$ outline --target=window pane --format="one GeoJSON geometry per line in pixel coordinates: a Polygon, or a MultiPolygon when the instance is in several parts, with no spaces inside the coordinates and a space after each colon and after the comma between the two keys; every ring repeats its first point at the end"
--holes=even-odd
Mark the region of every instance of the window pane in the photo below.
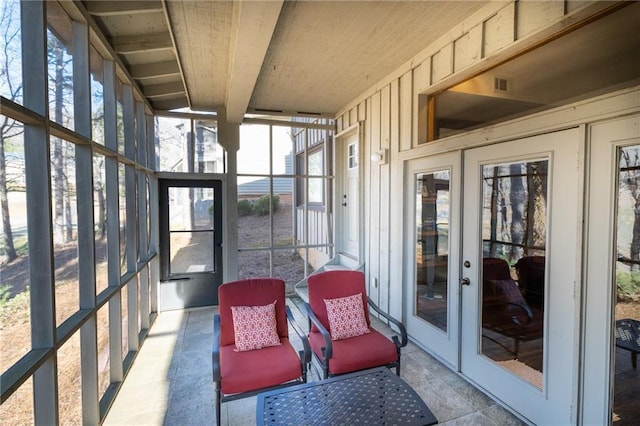
{"type": "Polygon", "coordinates": [[[213,188],[169,187],[169,231],[213,230],[213,188]]]}
{"type": "MultiPolygon", "coordinates": [[[[284,280],[286,285],[286,291],[287,295],[295,295],[295,285],[305,277],[304,260],[295,249],[282,249],[273,251],[273,276],[284,280]]],[[[309,264],[309,274],[313,271],[309,264]]]]}
{"type": "Polygon", "coordinates": [[[213,250],[214,232],[203,232],[170,232],[170,239],[171,257],[170,274],[201,272],[209,272],[214,271],[214,261],[213,250]]]}
{"type": "Polygon", "coordinates": [[[103,84],[104,80],[104,60],[101,56],[91,44],[90,49],[91,90],[92,140],[98,143],[104,145],[104,88],[103,84]]]}
{"type": "Polygon", "coordinates": [[[47,22],[48,26],[47,37],[48,65],[49,107],[49,118],[59,124],[74,130],[73,72],[72,51],[72,29],[70,20],[57,2],[47,2],[47,22]]]}
{"type": "Polygon", "coordinates": [[[266,248],[270,247],[270,238],[271,222],[269,214],[269,195],[257,196],[243,195],[238,193],[238,246],[240,249],[245,248],[266,248]]]}
{"type": "Polygon", "coordinates": [[[415,315],[429,322],[443,331],[447,332],[448,268],[449,240],[448,242],[449,221],[450,172],[445,170],[432,173],[421,173],[416,176],[416,258],[415,315]]]}
{"type": "Polygon", "coordinates": [[[121,315],[122,337],[122,359],[124,360],[128,352],[128,290],[128,286],[126,285],[121,288],[121,315]]]}
{"type": "Polygon", "coordinates": [[[238,253],[238,279],[254,278],[259,277],[267,277],[271,276],[270,263],[270,252],[267,250],[261,250],[259,251],[247,251],[238,253]]]}
{"type": "Polygon", "coordinates": [[[120,242],[120,255],[121,275],[123,275],[127,272],[126,251],[127,244],[126,237],[126,231],[127,223],[126,219],[127,199],[126,200],[125,170],[126,166],[120,162],[118,165],[119,193],[119,220],[120,242]]]}
{"type": "Polygon", "coordinates": [[[482,334],[482,353],[502,366],[537,386],[542,388],[545,293],[546,282],[545,263],[547,224],[548,160],[483,166],[483,204],[482,227],[483,251],[482,334]]]}
{"type": "Polygon", "coordinates": [[[20,0],[5,0],[1,3],[0,16],[0,45],[4,48],[0,50],[0,84],[0,95],[17,103],[23,104],[22,81],[22,68],[21,29],[20,25],[21,21],[20,0]]]}
{"type": "Polygon", "coordinates": [[[30,377],[9,398],[0,405],[0,423],[4,426],[21,426],[34,424],[33,399],[33,379],[30,377]]]}
{"type": "MultiPolygon", "coordinates": [[[[294,236],[294,227],[295,225],[293,213],[292,197],[290,193],[282,193],[273,197],[272,208],[273,206],[273,243],[274,247],[280,247],[285,246],[289,247],[295,245],[294,236]]],[[[293,178],[279,178],[278,180],[286,182],[287,187],[292,187],[293,183],[293,178]]]]}
{"type": "Polygon", "coordinates": [[[191,132],[191,120],[166,117],[155,116],[155,132],[158,139],[159,161],[156,168],[160,171],[177,172],[189,172],[189,164],[187,153],[188,144],[186,143],[187,137],[191,132]]]}
{"type": "MultiPolygon", "coordinates": [[[[270,149],[270,126],[264,125],[249,124],[240,126],[240,148],[237,154],[237,166],[239,174],[260,174],[264,175],[270,173],[269,167],[270,149]]],[[[258,179],[253,182],[254,185],[259,185],[263,192],[265,191],[264,185],[269,183],[267,179],[258,179]]]]}
{"type": "Polygon", "coordinates": [[[108,304],[105,304],[97,313],[97,342],[98,364],[98,394],[101,399],[110,384],[110,361],[109,338],[109,327],[108,304]]]}
{"type": "Polygon", "coordinates": [[[281,126],[272,126],[272,143],[273,147],[272,170],[272,174],[276,175],[280,175],[284,174],[289,175],[293,174],[293,142],[290,128],[281,126]]]}
{"type": "Polygon", "coordinates": [[[52,210],[55,270],[55,290],[56,324],[60,324],[79,309],[78,265],[77,222],[77,207],[75,177],[75,145],[59,138],[53,137],[51,149],[51,176],[52,210]]]}
{"type": "Polygon", "coordinates": [[[108,287],[107,260],[107,230],[106,221],[107,215],[105,193],[105,157],[99,154],[94,154],[93,159],[93,176],[94,198],[94,227],[96,270],[96,295],[108,287]]]}
{"type": "Polygon", "coordinates": [[[1,141],[3,149],[3,156],[0,160],[5,163],[5,185],[0,185],[0,192],[6,192],[8,213],[5,220],[0,221],[2,236],[0,240],[0,325],[0,345],[2,352],[0,359],[0,371],[4,372],[8,368],[31,349],[31,338],[29,277],[29,261],[27,237],[27,213],[24,158],[23,124],[0,115],[2,124],[1,141]]]}
{"type": "Polygon", "coordinates": [[[80,356],[80,332],[78,331],[58,350],[57,355],[58,383],[59,424],[64,425],[78,425],[82,424],[81,379],[82,376],[80,356]]]}
{"type": "Polygon", "coordinates": [[[118,153],[124,154],[125,150],[124,115],[122,99],[123,97],[122,86],[122,82],[116,79],[116,108],[117,140],[118,153]]]}
{"type": "Polygon", "coordinates": [[[627,29],[637,26],[640,5],[634,4],[632,9],[624,8],[541,46],[525,55],[521,55],[503,64],[448,89],[435,96],[434,135],[436,139],[458,134],[478,128],[546,110],[636,85],[640,74],[639,56],[635,53],[640,51],[640,37],[627,29]],[[563,60],[561,52],[572,52],[572,61],[563,60]]]}
{"type": "Polygon", "coordinates": [[[640,330],[640,208],[640,145],[624,147],[620,151],[617,205],[617,256],[616,269],[615,340],[615,371],[613,413],[613,422],[624,424],[635,424],[640,421],[638,385],[637,355],[629,350],[638,350],[637,334],[640,330]]]}
{"type": "Polygon", "coordinates": [[[197,120],[195,123],[195,144],[194,171],[198,173],[224,173],[224,149],[218,143],[218,134],[216,121],[208,120],[197,120]]]}

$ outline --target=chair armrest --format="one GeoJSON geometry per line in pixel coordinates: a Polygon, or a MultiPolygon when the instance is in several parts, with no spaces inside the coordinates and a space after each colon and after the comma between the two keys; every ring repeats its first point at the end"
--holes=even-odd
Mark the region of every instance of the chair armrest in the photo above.
{"type": "Polygon", "coordinates": [[[308,338],[296,322],[291,311],[289,306],[285,306],[286,314],[290,324],[296,333],[300,338],[302,342],[303,346],[303,355],[301,360],[304,364],[308,364],[311,360],[311,348],[309,343],[308,338]]]}
{"type": "Polygon", "coordinates": [[[520,318],[518,313],[511,316],[511,319],[515,325],[525,325],[531,322],[533,317],[532,311],[528,305],[518,304],[520,303],[507,302],[507,305],[515,307],[521,309],[522,311],[521,313],[525,315],[525,319],[523,322],[520,318]]]}
{"type": "Polygon", "coordinates": [[[325,344],[325,351],[324,356],[328,361],[332,356],[332,344],[329,332],[322,324],[315,314],[313,312],[310,307],[309,303],[304,303],[307,310],[307,314],[312,324],[316,326],[320,332],[323,337],[325,344]]]}
{"type": "Polygon", "coordinates": [[[212,363],[212,367],[213,379],[214,383],[219,384],[221,379],[220,372],[220,341],[219,343],[220,335],[220,317],[217,313],[214,316],[213,329],[214,327],[213,334],[212,363]]]}
{"type": "Polygon", "coordinates": [[[403,347],[407,345],[408,339],[406,329],[402,323],[390,315],[379,308],[372,300],[368,295],[367,300],[371,308],[390,322],[396,326],[400,330],[401,338],[401,342],[399,342],[399,347],[403,347]]]}

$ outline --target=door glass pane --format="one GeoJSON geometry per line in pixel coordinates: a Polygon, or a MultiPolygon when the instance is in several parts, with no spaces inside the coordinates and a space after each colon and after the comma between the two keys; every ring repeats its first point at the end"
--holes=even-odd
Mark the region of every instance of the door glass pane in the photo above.
{"type": "Polygon", "coordinates": [[[447,331],[447,294],[449,243],[448,238],[449,228],[450,172],[446,170],[432,173],[421,173],[416,175],[416,265],[415,308],[414,315],[423,319],[444,331],[447,331]]]}
{"type": "Polygon", "coordinates": [[[169,201],[170,273],[174,274],[179,273],[210,272],[215,271],[214,258],[214,229],[213,188],[168,187],[169,201]]]}
{"type": "Polygon", "coordinates": [[[482,246],[483,256],[482,281],[482,354],[536,386],[542,387],[545,295],[546,281],[545,275],[548,207],[548,160],[532,161],[483,166],[482,246]]]}
{"type": "Polygon", "coordinates": [[[615,368],[614,399],[612,421],[616,424],[640,424],[640,370],[637,366],[637,355],[640,350],[640,144],[620,149],[617,210],[617,247],[616,280],[615,333],[615,368]]]}

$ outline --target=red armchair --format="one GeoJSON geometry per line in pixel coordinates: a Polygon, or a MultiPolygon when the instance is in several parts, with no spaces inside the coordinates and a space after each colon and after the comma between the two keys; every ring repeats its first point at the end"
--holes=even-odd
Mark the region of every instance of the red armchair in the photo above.
{"type": "Polygon", "coordinates": [[[220,424],[221,403],[254,395],[262,391],[306,382],[307,366],[312,358],[307,337],[295,322],[289,308],[285,303],[285,285],[283,280],[271,278],[255,278],[226,283],[219,287],[219,313],[214,316],[214,338],[212,356],[213,378],[215,390],[216,422],[220,424]],[[289,340],[289,323],[302,340],[303,350],[296,352],[289,340]],[[266,339],[261,334],[270,335],[271,339],[266,339]],[[262,321],[268,317],[271,321],[262,321]]]}
{"type": "Polygon", "coordinates": [[[400,375],[400,348],[406,346],[407,342],[406,330],[402,323],[381,310],[366,295],[364,274],[359,271],[336,270],[309,276],[308,285],[309,303],[306,305],[309,319],[309,341],[314,355],[322,367],[324,378],[335,375],[381,366],[396,367],[396,374],[400,375]],[[338,330],[343,324],[337,323],[333,301],[348,300],[356,301],[364,317],[362,324],[363,335],[335,339],[338,330]],[[394,335],[391,340],[371,327],[367,305],[400,329],[401,339],[394,335]],[[327,306],[334,312],[332,321],[330,321],[327,306]],[[335,327],[332,331],[332,322],[335,327]],[[348,298],[355,295],[358,297],[348,298]]]}

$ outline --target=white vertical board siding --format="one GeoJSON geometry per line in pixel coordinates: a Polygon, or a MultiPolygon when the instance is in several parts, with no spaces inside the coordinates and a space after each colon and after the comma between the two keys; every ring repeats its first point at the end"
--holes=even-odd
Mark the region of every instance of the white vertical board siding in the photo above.
{"type": "Polygon", "coordinates": [[[549,1],[545,2],[537,1],[520,1],[516,3],[516,39],[520,39],[563,17],[565,9],[565,3],[562,1],[549,1]]]}
{"type": "Polygon", "coordinates": [[[427,109],[427,103],[422,101],[418,94],[423,92],[429,87],[430,77],[430,71],[431,67],[429,62],[426,62],[413,69],[412,73],[413,77],[412,94],[412,103],[413,107],[412,133],[413,137],[411,139],[413,148],[420,143],[426,141],[426,128],[423,132],[419,127],[420,120],[416,117],[424,117],[426,121],[427,109]]]}
{"type": "Polygon", "coordinates": [[[468,32],[454,42],[453,72],[458,72],[462,70],[476,62],[480,59],[482,52],[482,25],[477,25],[468,32]]]}
{"type": "Polygon", "coordinates": [[[514,42],[515,36],[515,3],[511,3],[510,5],[502,9],[483,23],[483,39],[482,56],[486,57],[514,42]]]}
{"type": "Polygon", "coordinates": [[[453,44],[449,44],[432,56],[431,81],[434,84],[453,74],[453,44]]]}
{"type": "Polygon", "coordinates": [[[370,296],[375,303],[379,305],[379,292],[380,294],[379,275],[380,229],[380,208],[379,199],[382,189],[380,186],[380,167],[379,163],[373,163],[370,159],[371,154],[380,150],[380,107],[381,99],[380,92],[376,92],[371,98],[371,105],[368,123],[370,131],[367,139],[364,162],[367,166],[369,171],[368,176],[364,181],[369,181],[369,186],[365,202],[366,210],[370,211],[370,219],[368,223],[369,246],[368,277],[370,288],[370,296]]]}
{"type": "Polygon", "coordinates": [[[386,150],[387,154],[387,159],[386,163],[379,166],[380,176],[380,191],[378,192],[380,209],[379,244],[379,301],[378,305],[387,312],[389,312],[390,286],[389,263],[390,259],[389,252],[390,236],[389,232],[390,202],[390,164],[388,158],[390,146],[390,84],[381,89],[380,118],[380,148],[386,150]]]}
{"type": "Polygon", "coordinates": [[[402,207],[403,195],[402,163],[397,163],[397,154],[400,150],[400,91],[399,80],[394,80],[390,86],[390,127],[388,161],[389,179],[389,262],[389,313],[398,319],[402,319],[402,297],[403,291],[402,248],[403,236],[402,225],[403,211],[402,207]]]}
{"type": "Polygon", "coordinates": [[[411,149],[412,145],[412,99],[413,95],[412,82],[412,73],[408,72],[401,77],[399,83],[399,107],[400,143],[400,151],[405,151],[411,149]]]}

